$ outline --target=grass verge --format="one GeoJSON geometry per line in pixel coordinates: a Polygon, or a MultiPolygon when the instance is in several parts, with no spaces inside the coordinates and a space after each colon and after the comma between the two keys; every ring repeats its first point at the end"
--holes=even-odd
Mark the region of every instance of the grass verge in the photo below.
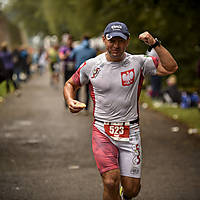
{"type": "MultiPolygon", "coordinates": [[[[4,82],[0,83],[0,104],[6,96],[7,95],[6,86],[6,81],[2,81],[4,82]]],[[[10,91],[13,92],[14,91],[14,87],[10,82],[10,91]]]]}
{"type": "Polygon", "coordinates": [[[190,134],[195,133],[196,133],[200,134],[200,113],[198,109],[196,108],[191,108],[183,109],[176,105],[164,104],[163,103],[159,101],[153,100],[148,96],[146,95],[145,91],[142,91],[141,93],[140,102],[144,108],[148,106],[148,108],[155,110],[162,113],[167,116],[185,124],[191,129],[188,129],[188,130],[190,134]]]}

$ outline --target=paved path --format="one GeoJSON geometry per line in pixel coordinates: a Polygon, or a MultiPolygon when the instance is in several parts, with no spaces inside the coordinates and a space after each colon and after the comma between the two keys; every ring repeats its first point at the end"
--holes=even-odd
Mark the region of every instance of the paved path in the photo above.
{"type": "MultiPolygon", "coordinates": [[[[58,90],[49,86],[49,74],[47,73],[41,77],[34,76],[22,89],[22,97],[17,97],[13,94],[8,97],[4,103],[0,104],[0,200],[101,200],[103,186],[92,155],[91,144],[91,134],[92,116],[82,113],[73,115],[64,109],[61,84],[58,90]]],[[[200,138],[196,136],[191,136],[186,133],[186,128],[182,125],[159,114],[148,110],[141,110],[141,123],[144,160],[143,164],[142,185],[142,189],[140,195],[136,198],[140,200],[200,200],[200,138]],[[179,125],[181,130],[177,133],[171,133],[171,127],[179,125]]]]}

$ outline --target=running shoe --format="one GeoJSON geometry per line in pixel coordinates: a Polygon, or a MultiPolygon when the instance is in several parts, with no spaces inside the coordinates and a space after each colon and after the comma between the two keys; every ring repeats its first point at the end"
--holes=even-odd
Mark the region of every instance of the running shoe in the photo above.
{"type": "Polygon", "coordinates": [[[124,200],[123,195],[123,188],[124,187],[120,186],[120,196],[122,200],[124,200]]]}
{"type": "Polygon", "coordinates": [[[121,185],[120,190],[120,194],[121,200],[131,200],[129,199],[124,198],[123,193],[123,187],[121,185]]]}

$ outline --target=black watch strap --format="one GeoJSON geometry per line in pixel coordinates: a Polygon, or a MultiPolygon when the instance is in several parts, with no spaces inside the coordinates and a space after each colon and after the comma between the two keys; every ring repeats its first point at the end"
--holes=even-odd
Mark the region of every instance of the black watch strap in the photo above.
{"type": "Polygon", "coordinates": [[[149,46],[148,50],[149,52],[154,48],[158,46],[160,46],[161,43],[156,37],[155,40],[156,41],[153,45],[149,46]]]}

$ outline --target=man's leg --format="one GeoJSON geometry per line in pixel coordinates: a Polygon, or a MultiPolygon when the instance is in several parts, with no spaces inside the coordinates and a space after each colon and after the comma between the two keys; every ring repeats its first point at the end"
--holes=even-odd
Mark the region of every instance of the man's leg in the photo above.
{"type": "Polygon", "coordinates": [[[118,169],[113,169],[115,170],[111,170],[102,174],[102,178],[104,186],[103,199],[104,200],[121,200],[121,198],[119,194],[120,175],[120,170],[118,169]]]}
{"type": "Polygon", "coordinates": [[[98,168],[101,174],[104,186],[103,200],[121,200],[120,197],[119,192],[120,176],[120,172],[118,162],[118,148],[103,134],[94,126],[93,125],[92,145],[95,160],[98,168]]]}
{"type": "Polygon", "coordinates": [[[141,186],[140,182],[140,178],[135,178],[123,176],[121,176],[121,184],[123,188],[123,192],[124,198],[126,200],[128,200],[132,198],[137,196],[139,194],[141,186]]]}

